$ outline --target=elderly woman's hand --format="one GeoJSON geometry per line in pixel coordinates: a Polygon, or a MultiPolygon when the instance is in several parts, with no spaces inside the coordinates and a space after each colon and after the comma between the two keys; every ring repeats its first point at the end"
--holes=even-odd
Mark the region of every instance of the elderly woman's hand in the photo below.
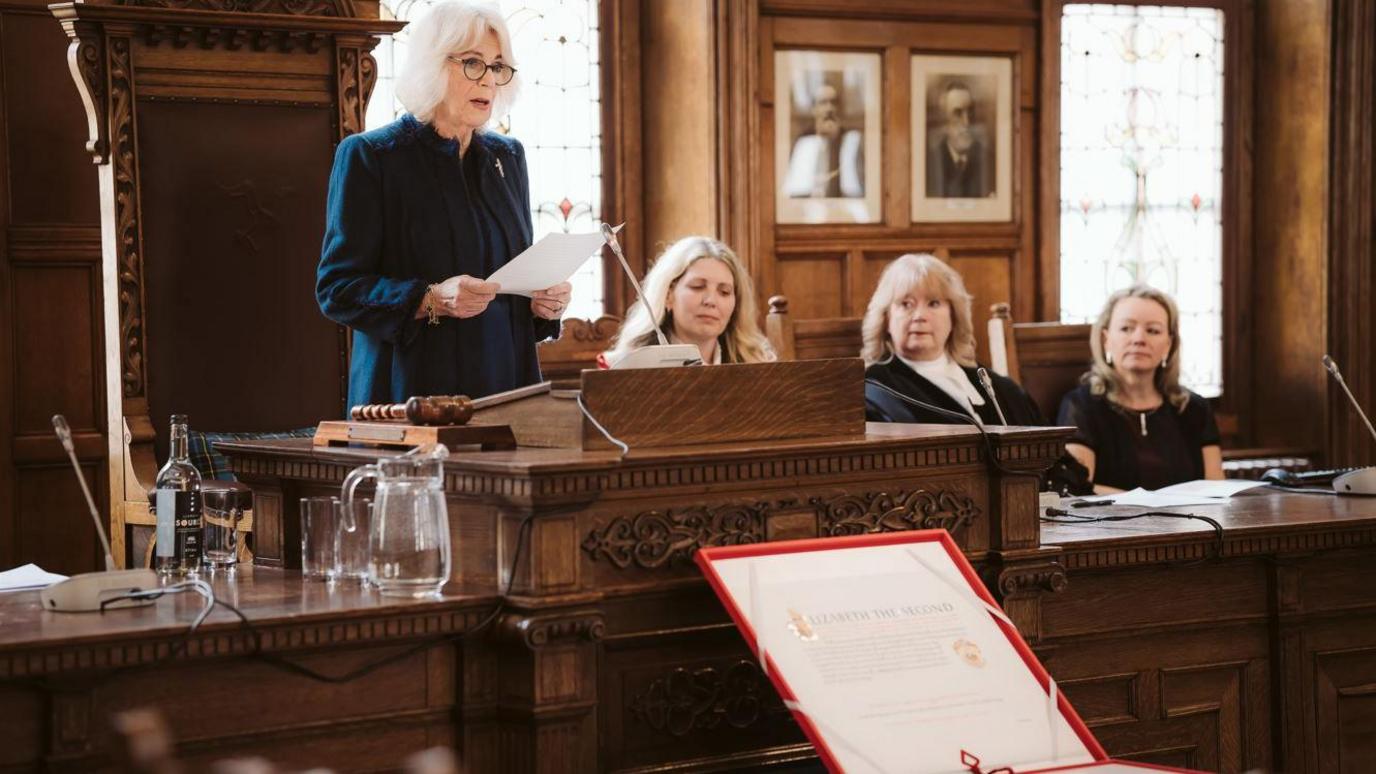
{"type": "Polygon", "coordinates": [[[500,288],[498,283],[486,282],[468,275],[457,275],[434,285],[431,291],[433,299],[440,314],[460,318],[469,318],[481,314],[493,299],[500,288]]]}
{"type": "Polygon", "coordinates": [[[570,299],[572,287],[570,282],[564,282],[542,291],[535,291],[532,295],[532,311],[538,317],[549,320],[558,320],[566,308],[570,299]]]}

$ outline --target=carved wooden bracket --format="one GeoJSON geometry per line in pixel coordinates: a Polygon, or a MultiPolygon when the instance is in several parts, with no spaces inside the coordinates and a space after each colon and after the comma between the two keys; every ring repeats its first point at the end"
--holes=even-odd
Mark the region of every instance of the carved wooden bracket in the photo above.
{"type": "Polygon", "coordinates": [[[580,641],[597,642],[604,637],[605,625],[601,612],[596,610],[585,610],[556,615],[525,617],[509,617],[504,622],[505,627],[511,635],[517,638],[532,650],[554,644],[580,641]]]}
{"type": "Polygon", "coordinates": [[[818,510],[818,530],[820,536],[838,536],[921,529],[943,529],[953,532],[972,523],[981,513],[971,497],[945,490],[916,489],[909,491],[867,493],[862,495],[841,495],[829,499],[814,497],[809,500],[818,510]]]}
{"type": "Polygon", "coordinates": [[[98,165],[108,163],[109,140],[107,119],[109,110],[105,43],[102,32],[95,24],[73,24],[69,30],[71,41],[68,51],[69,70],[80,94],[87,113],[89,138],[85,147],[98,165]]]}
{"type": "Polygon", "coordinates": [[[1000,570],[994,585],[1003,599],[1018,594],[1038,591],[1046,591],[1054,593],[1063,592],[1068,586],[1068,577],[1065,569],[1058,561],[1031,565],[1012,566],[1000,570]]]}
{"type": "Polygon", "coordinates": [[[765,517],[771,506],[767,503],[738,504],[732,503],[714,507],[696,507],[664,511],[652,510],[631,517],[619,516],[604,527],[590,531],[580,546],[592,560],[606,559],[618,568],[625,569],[632,565],[644,569],[653,569],[688,561],[699,548],[755,543],[764,540],[765,517]]]}
{"type": "Polygon", "coordinates": [[[773,711],[783,712],[783,705],[755,662],[739,660],[723,669],[708,667],[696,669],[676,668],[651,682],[646,690],[633,698],[628,707],[633,717],[653,729],[678,738],[697,732],[709,731],[725,726],[740,729],[751,727],[773,711]]]}

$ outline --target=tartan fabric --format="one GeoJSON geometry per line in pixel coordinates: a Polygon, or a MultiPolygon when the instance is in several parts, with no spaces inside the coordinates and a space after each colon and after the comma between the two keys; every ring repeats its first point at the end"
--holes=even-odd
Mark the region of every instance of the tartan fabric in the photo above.
{"type": "Polygon", "coordinates": [[[228,458],[214,450],[213,444],[224,441],[258,440],[312,437],[315,431],[315,427],[307,427],[284,432],[228,433],[191,431],[188,434],[188,447],[190,460],[200,473],[203,479],[235,480],[228,458]]]}

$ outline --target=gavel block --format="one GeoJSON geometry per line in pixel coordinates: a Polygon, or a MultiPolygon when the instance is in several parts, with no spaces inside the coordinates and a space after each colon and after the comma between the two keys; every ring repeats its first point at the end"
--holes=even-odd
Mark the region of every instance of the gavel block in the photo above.
{"type": "Polygon", "coordinates": [[[356,421],[404,421],[412,425],[429,426],[465,425],[474,413],[473,401],[464,395],[452,396],[413,396],[405,404],[370,404],[351,407],[350,417],[356,421]]]}

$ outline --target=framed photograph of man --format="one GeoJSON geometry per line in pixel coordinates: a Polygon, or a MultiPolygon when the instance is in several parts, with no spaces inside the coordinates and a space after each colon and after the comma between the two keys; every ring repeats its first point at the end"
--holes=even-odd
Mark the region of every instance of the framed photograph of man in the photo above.
{"type": "Polygon", "coordinates": [[[914,222],[976,221],[995,222],[1012,220],[1013,120],[1012,59],[1000,57],[914,55],[911,61],[913,126],[912,215],[914,222]]]}
{"type": "Polygon", "coordinates": [[[881,221],[881,56],[875,53],[786,50],[775,54],[776,223],[872,223],[881,221]]]}

